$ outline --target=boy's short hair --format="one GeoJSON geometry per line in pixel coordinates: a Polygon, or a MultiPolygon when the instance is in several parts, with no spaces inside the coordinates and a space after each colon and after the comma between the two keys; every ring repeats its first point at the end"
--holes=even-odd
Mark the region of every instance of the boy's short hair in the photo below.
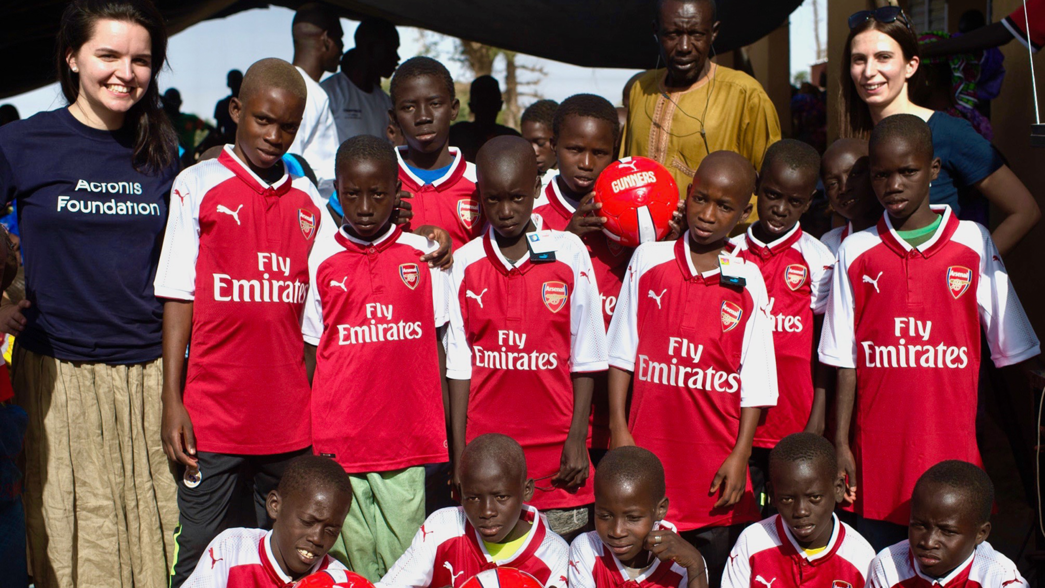
{"type": "Polygon", "coordinates": [[[317,487],[333,489],[348,496],[352,496],[351,479],[342,466],[332,459],[327,457],[312,455],[304,455],[293,459],[288,465],[277,487],[277,491],[284,501],[293,495],[311,497],[307,492],[317,487]]]}
{"type": "Polygon", "coordinates": [[[264,88],[278,88],[286,91],[303,101],[307,100],[307,88],[301,74],[293,65],[279,58],[264,58],[252,64],[244,75],[243,80],[238,97],[241,102],[245,102],[256,92],[264,88]]]}
{"type": "Polygon", "coordinates": [[[994,486],[988,474],[982,469],[974,464],[959,460],[945,460],[931,467],[919,478],[915,486],[915,491],[926,484],[933,484],[950,488],[960,493],[978,518],[978,522],[984,523],[989,521],[995,493],[994,486]]]}
{"type": "Polygon", "coordinates": [[[869,141],[869,150],[873,150],[878,143],[888,140],[899,139],[921,151],[926,152],[931,159],[935,155],[932,140],[932,132],[926,122],[916,115],[908,114],[895,114],[884,119],[875,126],[871,133],[869,141]]]}
{"type": "Polygon", "coordinates": [[[441,62],[426,56],[419,56],[408,59],[398,66],[391,80],[389,90],[393,105],[396,101],[398,90],[404,81],[425,76],[432,76],[437,78],[444,86],[452,100],[456,98],[455,86],[451,74],[441,62]]]}
{"type": "Polygon", "coordinates": [[[393,146],[385,139],[369,135],[357,135],[343,142],[337,150],[335,164],[335,170],[339,169],[353,160],[370,160],[387,166],[393,176],[398,176],[398,161],[393,146]]]}
{"type": "Polygon", "coordinates": [[[467,444],[461,456],[461,473],[480,462],[495,462],[513,472],[521,472],[521,476],[525,480],[527,469],[525,455],[521,446],[517,441],[506,435],[493,433],[478,436],[467,444]]]}
{"type": "Polygon", "coordinates": [[[666,487],[664,469],[660,460],[652,451],[636,446],[625,446],[608,451],[599,463],[595,473],[595,484],[648,484],[653,496],[654,501],[660,501],[666,494],[666,487]]]}
{"type": "Polygon", "coordinates": [[[521,117],[521,123],[531,122],[544,125],[550,129],[553,128],[555,115],[559,105],[556,101],[548,99],[543,99],[535,102],[525,109],[521,117]]]}
{"type": "Polygon", "coordinates": [[[616,109],[610,102],[603,97],[591,94],[576,94],[563,101],[556,110],[552,124],[553,137],[558,138],[562,127],[567,117],[574,115],[595,118],[607,122],[613,130],[614,138],[619,134],[619,121],[616,109]]]}
{"type": "Polygon", "coordinates": [[[771,165],[778,160],[792,170],[802,170],[807,171],[815,176],[819,175],[820,165],[820,157],[815,148],[804,142],[793,139],[782,139],[772,144],[767,150],[763,159],[760,171],[760,176],[764,175],[771,165]]]}
{"type": "Polygon", "coordinates": [[[774,468],[774,463],[778,466],[799,462],[812,462],[818,467],[824,467],[833,471],[837,471],[837,456],[835,448],[832,443],[822,436],[803,432],[788,435],[783,439],[769,452],[769,468],[771,472],[774,468]]]}

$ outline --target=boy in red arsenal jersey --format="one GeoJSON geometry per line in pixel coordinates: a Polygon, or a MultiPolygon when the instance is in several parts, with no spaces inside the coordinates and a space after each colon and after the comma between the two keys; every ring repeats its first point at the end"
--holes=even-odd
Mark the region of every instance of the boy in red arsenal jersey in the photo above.
{"type": "MultiPolygon", "coordinates": [[[[543,204],[534,208],[534,213],[542,218],[545,228],[571,232],[580,237],[590,256],[599,288],[602,314],[607,327],[612,316],[626,267],[633,250],[613,243],[600,231],[605,220],[594,213],[600,205],[593,201],[594,181],[614,159],[618,122],[615,108],[605,98],[589,94],[579,94],[566,99],[557,110],[552,127],[552,143],[559,165],[559,174],[551,178],[543,190],[543,204]]],[[[605,372],[596,375],[593,396],[591,445],[594,460],[609,447],[607,382],[605,372]]]]}
{"type": "Polygon", "coordinates": [[[772,144],[765,154],[757,186],[758,221],[749,226],[746,233],[734,239],[739,248],[737,255],[759,267],[765,282],[769,301],[766,311],[769,317],[773,333],[779,395],[777,405],[766,411],[765,418],[756,431],[751,463],[751,476],[756,497],[765,505],[765,483],[769,452],[784,436],[804,430],[822,434],[825,397],[824,388],[827,377],[812,357],[820,329],[820,320],[813,317],[824,313],[829,292],[834,255],[814,237],[803,232],[798,220],[811,204],[817,183],[820,159],[815,149],[801,141],[785,139],[772,144]],[[814,372],[817,380],[814,393],[814,372]]]}
{"type": "Polygon", "coordinates": [[[873,588],[1027,588],[1028,584],[1010,559],[993,549],[986,540],[992,527],[989,519],[994,500],[994,487],[986,472],[973,464],[956,460],[948,460],[935,465],[925,472],[917,482],[911,501],[911,513],[907,539],[884,550],[873,561],[867,587],[873,588]]]}
{"type": "Polygon", "coordinates": [[[916,115],[894,115],[879,122],[871,136],[869,148],[872,187],[887,212],[875,227],[849,236],[840,247],[819,351],[821,362],[838,367],[836,443],[840,467],[847,477],[847,493],[862,518],[857,527],[877,550],[903,538],[909,515],[909,499],[916,480],[927,469],[945,458],[980,463],[975,431],[981,326],[998,367],[1037,359],[1040,344],[1013,290],[1000,256],[987,231],[977,223],[956,220],[949,207],[929,206],[929,185],[939,169],[940,159],[934,159],[930,128],[916,115]]]}
{"type": "Polygon", "coordinates": [[[836,256],[842,241],[852,233],[867,229],[875,225],[881,217],[883,211],[873,192],[870,181],[868,151],[867,141],[863,139],[844,138],[837,140],[825,151],[821,161],[820,175],[831,209],[846,220],[846,224],[831,230],[824,234],[819,240],[836,256]]]}
{"type": "Polygon", "coordinates": [[[191,575],[183,586],[187,588],[283,588],[313,573],[323,570],[346,570],[343,565],[327,555],[336,537],[352,501],[352,489],[347,475],[337,463],[324,457],[306,455],[294,459],[287,467],[277,489],[272,490],[266,498],[265,507],[273,522],[272,530],[248,528],[226,529],[210,542],[191,575]]]}
{"type": "Polygon", "coordinates": [[[414,536],[409,548],[377,585],[381,588],[459,588],[478,573],[500,566],[516,568],[532,575],[546,588],[567,588],[568,547],[564,540],[549,529],[537,509],[525,504],[534,494],[534,480],[528,477],[525,456],[520,445],[507,435],[487,434],[472,439],[457,461],[460,474],[461,506],[441,509],[430,515],[414,536]]]}
{"type": "Polygon", "coordinates": [[[722,584],[723,588],[762,588],[766,583],[809,588],[850,586],[864,587],[874,552],[870,545],[851,527],[843,523],[834,514],[834,508],[843,498],[843,482],[838,474],[835,449],[825,437],[811,433],[797,433],[784,437],[769,455],[769,478],[772,503],[779,513],[745,529],[731,552],[722,584]]]}
{"type": "MultiPolygon", "coordinates": [[[[301,317],[309,289],[308,258],[323,219],[314,185],[306,178],[289,175],[280,159],[293,141],[304,110],[306,88],[296,68],[279,59],[265,59],[254,64],[246,73],[239,97],[232,100],[231,112],[238,125],[235,145],[225,147],[219,157],[188,168],[178,176],[172,190],[172,204],[154,285],[157,296],[167,299],[164,310],[162,441],[168,457],[180,465],[179,506],[181,516],[173,585],[180,585],[196,565],[210,539],[233,524],[229,512],[254,512],[254,502],[236,492],[241,483],[253,488],[259,504],[276,485],[289,459],[306,451],[310,443],[309,389],[300,334],[301,317]],[[191,331],[192,344],[183,391],[182,378],[191,331]]],[[[271,523],[259,512],[259,518],[242,523],[266,527],[271,523]]]]}
{"type": "Polygon", "coordinates": [[[704,588],[708,586],[704,561],[698,550],[680,537],[672,524],[664,520],[669,505],[665,493],[664,470],[658,458],[648,450],[633,446],[617,448],[607,453],[596,469],[595,480],[595,530],[579,536],[571,543],[569,579],[571,588],[704,588]]]}
{"type": "Polygon", "coordinates": [[[333,553],[345,558],[354,571],[376,582],[408,546],[408,539],[424,520],[425,464],[445,462],[448,456],[441,381],[443,351],[438,339],[447,320],[448,273],[419,262],[419,256],[434,251],[437,245],[421,236],[405,232],[391,221],[398,189],[397,163],[392,147],[383,139],[363,134],[345,141],[338,150],[336,162],[336,187],[344,213],[344,223],[336,236],[318,243],[309,260],[311,288],[302,329],[307,346],[305,355],[315,362],[311,400],[313,452],[334,458],[350,475],[355,494],[373,496],[373,500],[355,502],[333,553]],[[363,426],[345,426],[346,422],[367,423],[363,426]]]}
{"type": "Polygon", "coordinates": [[[531,146],[520,137],[498,137],[486,143],[477,156],[479,185],[490,230],[458,251],[452,273],[453,294],[447,356],[454,456],[459,456],[467,440],[488,432],[504,432],[519,441],[526,453],[530,476],[539,482],[533,504],[547,513],[552,529],[562,535],[578,531],[589,523],[592,494],[589,478],[591,467],[586,447],[594,372],[605,371],[607,351],[596,280],[588,254],[579,238],[569,233],[542,230],[540,217],[532,214],[532,205],[539,188],[535,157],[531,146]]]}
{"type": "Polygon", "coordinates": [[[404,191],[411,195],[403,200],[397,221],[409,232],[411,226],[434,225],[446,230],[450,234],[455,250],[482,234],[484,226],[480,206],[474,165],[464,160],[459,149],[449,146],[449,129],[459,110],[459,102],[455,95],[454,83],[447,69],[439,62],[428,57],[414,57],[399,65],[391,81],[390,94],[393,104],[390,115],[401,129],[406,145],[396,150],[399,161],[399,176],[404,191]]]}
{"type": "Polygon", "coordinates": [[[757,267],[731,255],[730,231],[751,212],[750,195],[754,192],[756,175],[749,162],[735,153],[719,151],[704,159],[688,192],[686,234],[674,242],[646,243],[635,249],[607,337],[611,344],[609,384],[611,438],[615,446],[638,445],[656,453],[664,463],[668,496],[672,497],[667,516],[707,559],[710,585],[717,586],[729,550],[744,524],[759,519],[747,471],[754,435],[763,407],[775,405],[777,398],[776,371],[765,284],[757,267]],[[626,410],[629,386],[635,380],[629,414],[626,410]]]}

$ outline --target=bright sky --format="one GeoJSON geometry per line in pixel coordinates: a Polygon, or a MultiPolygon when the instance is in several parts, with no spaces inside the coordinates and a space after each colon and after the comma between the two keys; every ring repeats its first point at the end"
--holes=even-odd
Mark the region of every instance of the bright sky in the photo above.
{"type": "MultiPolygon", "coordinates": [[[[213,121],[215,103],[229,94],[224,82],[228,71],[235,68],[244,71],[256,60],[267,57],[292,58],[290,28],[293,12],[284,8],[274,7],[245,11],[224,19],[204,21],[172,37],[169,44],[168,55],[170,70],[161,73],[158,80],[162,91],[174,86],[180,90],[183,100],[183,110],[213,121]]],[[[572,94],[586,92],[603,96],[615,104],[620,104],[622,86],[637,71],[605,68],[585,68],[523,55],[518,61],[542,66],[548,74],[535,89],[544,97],[561,101],[572,94]]],[[[791,55],[791,71],[807,70],[814,59],[811,0],[807,0],[792,14],[791,55]]],[[[50,110],[65,105],[56,83],[4,101],[15,105],[23,118],[44,110],[50,110]]],[[[419,29],[399,27],[401,40],[400,55],[403,60],[418,53],[420,45],[419,29]]],[[[446,61],[453,43],[446,37],[437,47],[446,51],[441,57],[456,79],[468,79],[462,65],[446,61]]],[[[351,48],[356,22],[343,19],[346,46],[351,48]]],[[[503,63],[499,60],[495,65],[494,75],[503,80],[503,63]]],[[[821,22],[822,39],[826,42],[825,24],[821,22]]],[[[826,14],[826,0],[820,0],[822,13],[826,14]]],[[[523,98],[523,105],[533,102],[534,98],[523,98]]],[[[521,79],[531,79],[526,72],[520,72],[521,79]]]]}

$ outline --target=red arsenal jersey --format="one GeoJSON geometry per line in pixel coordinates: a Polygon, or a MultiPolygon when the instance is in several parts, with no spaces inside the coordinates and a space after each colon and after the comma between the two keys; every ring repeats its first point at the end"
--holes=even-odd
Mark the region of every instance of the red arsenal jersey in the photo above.
{"type": "MultiPolygon", "coordinates": [[[[293,584],[293,579],[284,573],[274,558],[271,545],[272,531],[246,528],[233,528],[224,531],[211,541],[192,574],[184,584],[182,588],[285,588],[293,584]]],[[[303,577],[322,570],[347,570],[342,564],[325,554],[303,577]]]]}
{"type": "Polygon", "coordinates": [[[448,272],[431,269],[418,258],[437,247],[425,238],[393,228],[372,243],[353,238],[344,230],[318,243],[309,259],[312,286],[302,329],[306,343],[318,346],[312,393],[312,443],[315,453],[330,455],[350,473],[389,471],[448,459],[438,356],[436,329],[447,323],[448,272]]]}
{"type": "Polygon", "coordinates": [[[564,540],[549,529],[543,518],[533,506],[525,506],[520,517],[532,524],[519,551],[509,559],[495,562],[461,507],[442,508],[429,516],[414,537],[409,548],[377,584],[377,588],[459,588],[478,573],[501,566],[518,569],[531,575],[547,588],[567,588],[567,569],[569,558],[569,548],[564,540]]]}
{"type": "Polygon", "coordinates": [[[607,338],[611,344],[610,365],[634,373],[629,428],[637,445],[655,452],[664,465],[669,503],[668,518],[684,531],[710,526],[725,526],[759,519],[749,479],[741,502],[729,509],[712,509],[719,496],[707,496],[715,474],[736,445],[742,407],[774,406],[777,400],[776,370],[765,286],[757,267],[734,257],[731,265],[747,283],[741,287],[721,283],[719,269],[699,274],[692,265],[687,233],[674,242],[646,243],[637,248],[629,266],[607,338]]]}
{"type": "Polygon", "coordinates": [[[904,540],[885,549],[873,560],[867,588],[1028,588],[1028,583],[1021,575],[1016,566],[1009,558],[993,549],[989,542],[985,541],[977,546],[971,557],[944,578],[933,578],[924,574],[920,569],[919,564],[914,558],[908,541],[904,540]]]}
{"type": "MultiPolygon", "coordinates": [[[[627,570],[616,556],[604,546],[597,532],[591,531],[580,535],[575,538],[570,547],[569,580],[570,588],[686,588],[688,584],[687,570],[672,561],[662,561],[654,557],[652,564],[632,579],[627,570]]],[[[664,528],[674,531],[675,526],[665,521],[659,521],[653,529],[664,528]]]]}
{"type": "Polygon", "coordinates": [[[809,556],[796,542],[780,516],[775,515],[748,527],[742,532],[730,554],[722,582],[722,588],[764,588],[768,585],[797,588],[863,588],[875,553],[869,543],[851,527],[832,515],[833,529],[829,542],[823,551],[809,556]]]}
{"type": "Polygon", "coordinates": [[[756,431],[753,446],[772,449],[784,436],[804,430],[809,418],[813,400],[812,359],[815,345],[813,314],[824,314],[835,257],[826,247],[796,224],[790,231],[772,243],[766,244],[759,241],[749,226],[746,234],[737,239],[738,255],[759,267],[765,282],[769,300],[766,310],[773,333],[779,395],[777,405],[766,412],[765,420],[756,431]]]}
{"type": "MultiPolygon", "coordinates": [[[[572,421],[574,402],[571,374],[607,371],[607,352],[597,284],[587,251],[577,236],[559,231],[541,231],[541,239],[554,249],[555,261],[537,264],[525,258],[513,265],[503,256],[489,229],[484,236],[457,250],[452,271],[453,291],[447,352],[447,378],[470,381],[467,434],[468,441],[484,433],[500,432],[516,439],[525,451],[529,476],[539,480],[549,479],[559,471],[562,450],[572,421]]],[[[591,476],[576,492],[550,488],[550,482],[540,482],[532,503],[542,509],[575,507],[593,502],[591,476]]],[[[540,230],[540,216],[533,219],[540,230]]]]}
{"type": "Polygon", "coordinates": [[[943,460],[956,459],[980,464],[975,425],[981,324],[996,364],[999,368],[1039,355],[1039,342],[1017,298],[998,253],[986,229],[977,223],[957,220],[948,206],[932,207],[944,217],[933,238],[914,249],[897,235],[887,214],[874,228],[848,236],[840,248],[819,350],[821,361],[839,368],[856,368],[856,398],[851,436],[860,485],[856,509],[864,517],[906,525],[909,518],[909,500],[917,479],[931,466],[943,460]]]}
{"type": "Polygon", "coordinates": [[[282,453],[302,449],[310,444],[309,387],[305,369],[301,336],[302,313],[309,289],[308,258],[323,216],[314,203],[315,188],[307,178],[286,174],[270,187],[236,157],[229,145],[216,160],[204,161],[183,171],[173,184],[170,214],[154,285],[157,297],[193,301],[192,331],[187,375],[183,399],[192,421],[199,451],[253,455],[282,453]]]}
{"type": "Polygon", "coordinates": [[[455,250],[482,234],[485,222],[481,212],[478,188],[476,184],[475,166],[465,160],[458,149],[454,147],[448,148],[454,159],[447,172],[440,178],[428,185],[411,171],[402,158],[402,152],[406,147],[396,149],[399,166],[399,178],[402,183],[402,189],[412,194],[410,199],[413,215],[412,219],[402,226],[405,232],[412,232],[415,228],[427,225],[437,226],[449,232],[455,250]]]}
{"type": "MultiPolygon", "coordinates": [[[[602,232],[591,232],[580,238],[589,252],[601,298],[603,316],[607,329],[613,313],[625,271],[633,249],[621,246],[609,239],[602,232]]],[[[554,230],[565,231],[575,211],[573,206],[562,194],[553,176],[543,189],[543,205],[534,208],[534,214],[541,216],[545,228],[554,230]]],[[[594,391],[591,421],[592,431],[591,447],[608,449],[610,441],[608,421],[609,417],[607,379],[601,374],[597,379],[594,391]]]]}

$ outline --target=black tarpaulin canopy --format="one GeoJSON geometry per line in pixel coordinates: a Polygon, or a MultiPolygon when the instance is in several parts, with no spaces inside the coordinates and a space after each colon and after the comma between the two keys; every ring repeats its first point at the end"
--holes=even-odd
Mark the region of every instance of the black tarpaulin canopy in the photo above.
{"type": "MultiPolygon", "coordinates": [[[[400,25],[418,27],[526,54],[586,67],[651,68],[656,64],[657,52],[652,30],[653,0],[330,0],[347,17],[380,16],[400,25]]],[[[54,46],[59,17],[68,0],[0,1],[0,82],[0,98],[22,93],[54,81],[54,46]]],[[[802,0],[717,0],[721,29],[715,48],[720,53],[753,43],[782,24],[802,0]]],[[[303,2],[261,2],[254,0],[154,0],[168,21],[171,34],[206,19],[224,17],[245,10],[273,5],[295,8],[303,2]]]]}

